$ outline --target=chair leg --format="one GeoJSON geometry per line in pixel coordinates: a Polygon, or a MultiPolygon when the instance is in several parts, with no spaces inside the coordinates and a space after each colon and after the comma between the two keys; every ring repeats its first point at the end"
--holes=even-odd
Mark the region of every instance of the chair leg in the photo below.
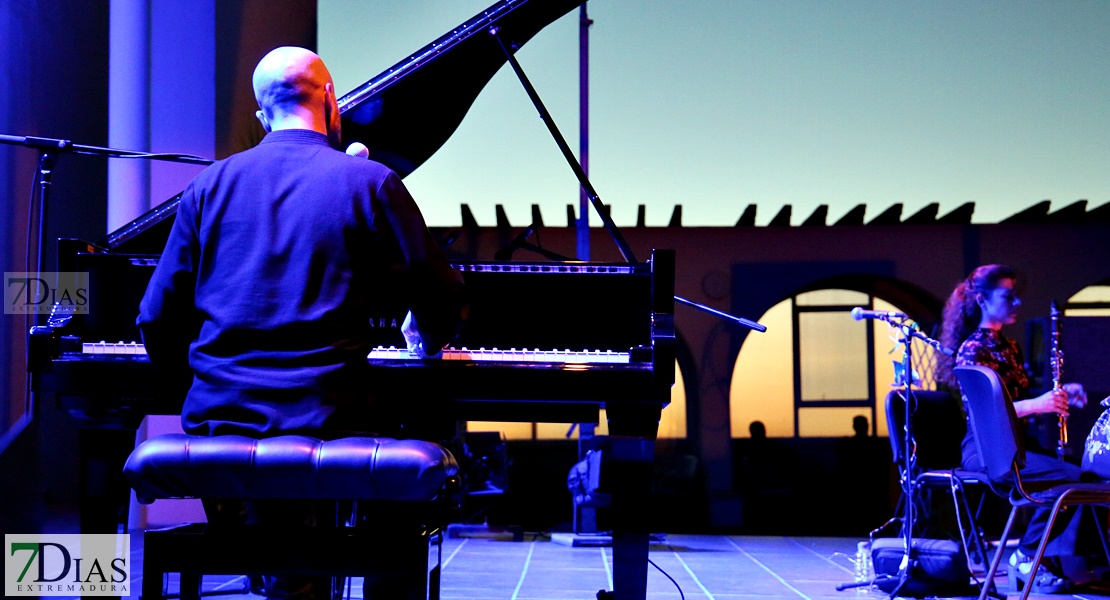
{"type": "Polygon", "coordinates": [[[1101,544],[1109,565],[1110,563],[1110,547],[1107,540],[1106,533],[1103,522],[1099,517],[1099,513],[1098,509],[1100,505],[1089,505],[1091,510],[1092,516],[1095,522],[1095,526],[1098,533],[1101,544]]]}
{"type": "Polygon", "coordinates": [[[1000,544],[993,559],[985,575],[985,579],[981,587],[981,591],[978,600],[986,600],[993,583],[994,577],[1000,563],[1005,550],[1005,543],[1014,522],[1018,507],[1014,507],[1011,511],[1003,531],[1000,538],[1000,544]]]}
{"type": "MultiPolygon", "coordinates": [[[[955,513],[958,528],[969,571],[974,573],[973,564],[985,564],[988,559],[988,553],[979,528],[977,518],[978,512],[972,514],[966,495],[966,489],[961,480],[953,475],[950,480],[950,487],[955,513]],[[968,531],[965,533],[961,511],[962,506],[962,514],[966,514],[968,531]],[[972,548],[978,558],[978,562],[972,560],[972,548]]],[[[1005,595],[998,593],[992,576],[985,581],[977,583],[987,588],[989,596],[1005,599],[1005,595]]]]}
{"type": "Polygon", "coordinates": [[[953,476],[951,489],[953,502],[956,513],[957,523],[960,528],[960,533],[965,552],[968,557],[970,571],[972,566],[971,553],[967,541],[970,536],[974,550],[981,562],[986,562],[987,553],[978,526],[977,520],[971,511],[966,496],[966,491],[961,480],[953,476]],[[961,516],[961,504],[963,513],[967,515],[968,527],[969,531],[965,536],[961,516]]]}
{"type": "Polygon", "coordinates": [[[443,538],[444,532],[441,530],[433,536],[432,542],[435,546],[435,565],[430,569],[428,579],[428,600],[439,600],[440,596],[443,538]]]}
{"type": "Polygon", "coordinates": [[[1021,600],[1027,600],[1031,592],[1032,584],[1042,560],[1048,541],[1052,533],[1056,519],[1061,509],[1068,506],[1067,499],[1070,494],[1070,490],[1062,493],[1053,505],[1052,510],[1046,523],[1044,532],[1030,566],[1030,581],[1027,581],[1025,586],[1022,591],[1021,600]]]}

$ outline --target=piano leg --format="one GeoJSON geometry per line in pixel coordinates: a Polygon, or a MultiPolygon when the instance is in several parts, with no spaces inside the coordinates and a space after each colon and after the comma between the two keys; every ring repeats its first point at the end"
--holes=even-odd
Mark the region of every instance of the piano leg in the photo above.
{"type": "Polygon", "coordinates": [[[610,439],[612,496],[611,515],[613,537],[614,599],[619,600],[643,600],[646,596],[649,540],[651,519],[649,513],[654,451],[654,441],[640,438],[627,438],[615,437],[610,439]]]}
{"type": "Polygon", "coordinates": [[[611,407],[607,410],[610,430],[610,456],[612,491],[611,518],[613,535],[614,589],[613,597],[617,600],[644,600],[646,596],[650,531],[653,521],[650,511],[654,457],[654,442],[657,432],[660,407],[656,406],[653,411],[650,407],[639,407],[635,410],[624,411],[611,407]]]}

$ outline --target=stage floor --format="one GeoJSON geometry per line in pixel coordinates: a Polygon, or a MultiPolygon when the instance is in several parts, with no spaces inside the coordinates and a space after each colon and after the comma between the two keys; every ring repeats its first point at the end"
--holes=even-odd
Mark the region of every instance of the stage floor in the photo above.
{"type": "MultiPolygon", "coordinates": [[[[667,535],[651,546],[650,559],[657,567],[649,567],[648,598],[652,600],[824,599],[886,599],[887,594],[871,589],[836,591],[837,584],[853,581],[854,569],[851,559],[858,540],[846,538],[697,535],[667,535]]],[[[600,589],[611,589],[612,553],[608,547],[574,547],[552,541],[548,535],[525,535],[522,542],[483,538],[445,539],[443,551],[442,599],[447,600],[593,600],[600,589]]],[[[246,588],[246,577],[210,577],[204,579],[204,591],[220,593],[217,598],[232,600],[261,598],[247,593],[234,592],[246,588]]],[[[132,536],[132,598],[137,598],[141,580],[141,535],[132,536]]],[[[1110,600],[1110,595],[1079,593],[1071,595],[1033,595],[1034,598],[1110,600]]],[[[353,579],[351,598],[362,598],[361,580],[353,579]]],[[[178,584],[176,574],[169,577],[167,592],[176,595],[178,584]]],[[[1005,575],[996,580],[1001,590],[1007,590],[1005,575]]]]}

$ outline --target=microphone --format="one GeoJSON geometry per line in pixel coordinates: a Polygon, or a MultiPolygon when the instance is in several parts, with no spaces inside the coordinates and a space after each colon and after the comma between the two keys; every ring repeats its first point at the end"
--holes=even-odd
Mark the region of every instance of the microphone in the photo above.
{"type": "Polygon", "coordinates": [[[519,247],[530,237],[535,233],[536,225],[533,223],[526,228],[512,240],[508,246],[497,251],[494,256],[494,260],[505,261],[510,260],[513,253],[519,247]]]}
{"type": "Polygon", "coordinates": [[[346,150],[346,154],[352,156],[367,159],[369,158],[369,150],[367,146],[360,142],[351,143],[346,150]]]}
{"type": "Polygon", "coordinates": [[[853,320],[872,319],[878,319],[882,320],[907,318],[906,314],[900,312],[890,311],[876,311],[863,309],[862,307],[856,307],[851,310],[851,316],[853,320]]]}

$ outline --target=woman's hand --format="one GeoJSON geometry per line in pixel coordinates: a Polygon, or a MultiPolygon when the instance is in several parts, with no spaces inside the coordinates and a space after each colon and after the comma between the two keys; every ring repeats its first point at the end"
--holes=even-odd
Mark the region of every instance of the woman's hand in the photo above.
{"type": "Polygon", "coordinates": [[[1068,413],[1068,394],[1063,390],[1051,390],[1043,394],[1034,398],[1027,400],[1030,409],[1028,414],[1048,414],[1055,413],[1066,417],[1068,413]]]}
{"type": "Polygon", "coordinates": [[[1067,396],[1069,405],[1080,409],[1086,406],[1088,400],[1083,385],[1079,383],[1066,383],[1062,387],[1067,396]]]}

